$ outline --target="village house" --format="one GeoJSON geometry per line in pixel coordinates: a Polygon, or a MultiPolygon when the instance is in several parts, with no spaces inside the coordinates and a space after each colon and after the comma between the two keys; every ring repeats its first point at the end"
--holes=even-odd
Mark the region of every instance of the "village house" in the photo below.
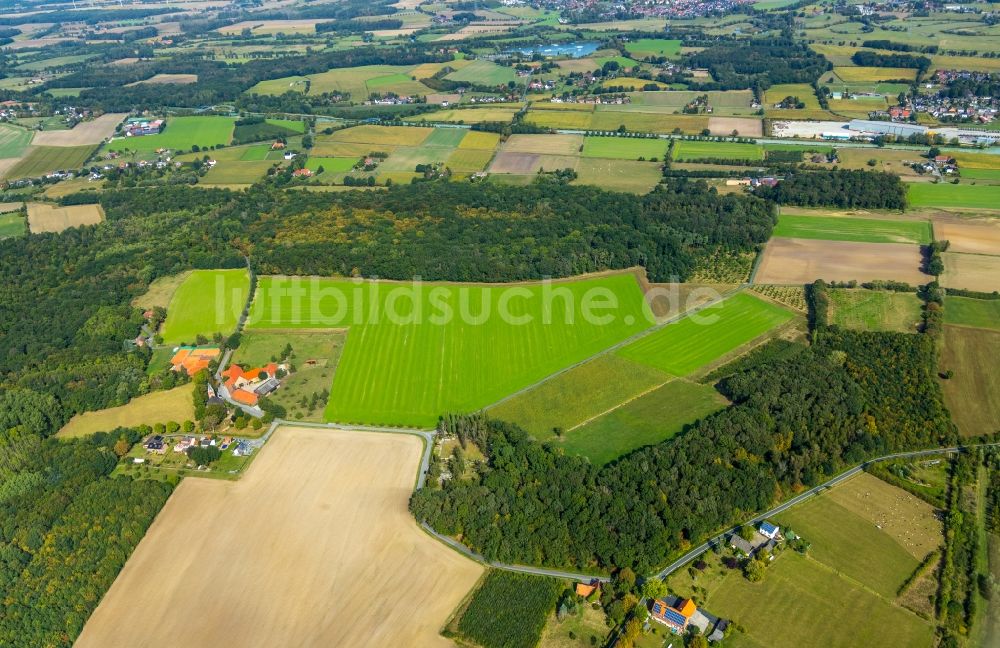
{"type": "Polygon", "coordinates": [[[650,616],[654,620],[667,626],[676,634],[684,634],[692,617],[698,608],[691,599],[680,599],[669,604],[666,600],[657,599],[653,603],[650,616]]]}
{"type": "Polygon", "coordinates": [[[306,168],[300,168],[292,172],[292,177],[313,177],[313,172],[306,168]]]}
{"type": "Polygon", "coordinates": [[[250,368],[245,370],[238,365],[234,364],[220,374],[224,379],[223,384],[231,399],[239,404],[256,407],[261,396],[265,396],[276,390],[280,385],[277,376],[279,369],[285,369],[273,362],[261,367],[250,368]]]}
{"type": "Polygon", "coordinates": [[[599,592],[600,588],[600,580],[595,579],[588,583],[577,583],[575,587],[575,594],[584,598],[588,598],[596,592],[599,592]]]}
{"type": "Polygon", "coordinates": [[[172,371],[184,371],[188,376],[193,376],[200,371],[208,369],[210,363],[220,355],[221,351],[218,347],[203,347],[183,346],[175,349],[175,353],[170,362],[172,371]]]}

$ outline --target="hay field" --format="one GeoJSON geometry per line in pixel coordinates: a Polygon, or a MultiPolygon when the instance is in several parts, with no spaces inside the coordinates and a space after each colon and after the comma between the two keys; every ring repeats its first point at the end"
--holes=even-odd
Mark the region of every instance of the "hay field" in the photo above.
{"type": "Polygon", "coordinates": [[[322,138],[326,141],[384,145],[407,146],[420,146],[432,133],[434,129],[427,127],[383,126],[359,126],[336,131],[327,138],[322,138]]]}
{"type": "Polygon", "coordinates": [[[820,279],[836,281],[891,279],[916,285],[927,283],[931,278],[920,271],[921,261],[919,246],[899,243],[872,243],[786,238],[775,237],[768,242],[754,282],[765,284],[804,284],[820,279]]]}
{"type": "Polygon", "coordinates": [[[59,146],[70,147],[88,145],[96,145],[113,135],[118,124],[127,116],[123,113],[107,113],[92,120],[79,123],[73,129],[57,131],[42,131],[35,134],[33,144],[41,146],[59,146]]]}
{"type": "Polygon", "coordinates": [[[912,81],[916,76],[916,69],[910,68],[861,67],[857,66],[847,66],[843,67],[835,67],[833,73],[843,81],[848,83],[857,82],[871,82],[903,80],[912,81]]]}
{"type": "Polygon", "coordinates": [[[962,209],[978,209],[991,210],[1000,209],[1000,186],[994,185],[971,184],[929,183],[910,183],[907,188],[907,197],[910,204],[915,207],[932,207],[962,209]]]}
{"type": "Polygon", "coordinates": [[[198,75],[189,73],[179,73],[175,74],[165,73],[158,73],[147,79],[128,84],[126,86],[132,86],[146,84],[173,84],[184,85],[198,82],[198,75]]]}
{"type": "Polygon", "coordinates": [[[668,143],[660,139],[646,139],[607,137],[587,137],[584,142],[582,156],[589,158],[600,158],[630,160],[636,160],[640,157],[647,159],[656,158],[661,160],[665,157],[668,143]]]}
{"type": "Polygon", "coordinates": [[[1000,220],[992,219],[964,219],[942,216],[934,216],[933,221],[935,236],[938,240],[948,240],[950,243],[949,252],[995,255],[1000,255],[1000,220]]]}
{"type": "Polygon", "coordinates": [[[923,220],[884,220],[868,218],[853,218],[834,215],[802,215],[790,213],[786,210],[781,213],[772,235],[778,237],[880,243],[906,243],[925,244],[930,243],[932,236],[930,222],[923,220]]]}
{"type": "Polygon", "coordinates": [[[1000,299],[977,299],[950,295],[946,297],[944,313],[945,323],[955,325],[1000,330],[1000,299]]]}
{"type": "Polygon", "coordinates": [[[110,431],[118,427],[135,427],[142,424],[152,425],[158,423],[166,423],[171,421],[179,423],[195,419],[192,385],[186,384],[170,390],[154,392],[134,398],[125,405],[76,415],[56,434],[60,438],[74,438],[102,431],[110,431]]]}
{"type": "Polygon", "coordinates": [[[132,305],[138,308],[147,309],[157,307],[167,308],[175,292],[191,273],[191,271],[185,271],[177,274],[156,278],[149,286],[146,292],[132,300],[132,305]]]}
{"type": "Polygon", "coordinates": [[[830,322],[848,328],[870,331],[880,331],[887,330],[915,333],[921,321],[921,302],[916,295],[912,293],[857,289],[838,289],[830,289],[830,322]]]}
{"type": "Polygon", "coordinates": [[[27,210],[29,229],[32,233],[49,232],[60,232],[69,228],[84,225],[91,225],[99,223],[104,219],[104,213],[102,207],[96,204],[78,205],[61,207],[44,203],[27,203],[27,210]]]}
{"type": "Polygon", "coordinates": [[[299,646],[403,646],[444,648],[452,644],[437,632],[482,574],[482,567],[437,542],[418,528],[407,509],[421,452],[421,440],[410,436],[284,427],[278,430],[242,479],[235,482],[190,478],[181,482],[76,640],[76,648],[105,648],[172,645],[190,648],[299,646]]]}
{"type": "Polygon", "coordinates": [[[976,436],[1000,431],[1000,374],[997,370],[995,358],[1000,357],[1000,331],[945,325],[938,369],[942,371],[952,370],[954,374],[952,378],[941,381],[945,402],[961,434],[965,436],[976,436]]]}
{"type": "Polygon", "coordinates": [[[0,159],[18,159],[23,156],[33,136],[33,131],[6,123],[0,124],[0,159]]]}
{"type": "Polygon", "coordinates": [[[947,252],[943,254],[945,270],[940,279],[940,284],[947,288],[957,288],[985,292],[991,292],[1000,290],[1000,256],[990,256],[978,254],[967,254],[947,252]]]}
{"type": "Polygon", "coordinates": [[[609,190],[640,194],[649,193],[662,179],[661,163],[644,161],[589,158],[581,158],[575,167],[579,177],[573,183],[593,185],[609,190]]]}

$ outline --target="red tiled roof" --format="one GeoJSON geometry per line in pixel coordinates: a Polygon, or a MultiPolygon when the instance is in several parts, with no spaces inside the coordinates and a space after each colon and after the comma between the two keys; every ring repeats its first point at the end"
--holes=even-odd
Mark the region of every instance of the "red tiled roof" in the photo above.
{"type": "Polygon", "coordinates": [[[231,392],[231,398],[235,401],[239,403],[252,406],[256,406],[258,401],[258,396],[254,393],[245,390],[239,389],[231,392]]]}

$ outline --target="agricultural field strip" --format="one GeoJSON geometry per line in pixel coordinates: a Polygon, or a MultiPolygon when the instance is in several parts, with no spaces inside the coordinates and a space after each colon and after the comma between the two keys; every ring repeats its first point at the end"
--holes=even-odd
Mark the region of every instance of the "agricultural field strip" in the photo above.
{"type": "Polygon", "coordinates": [[[633,395],[624,401],[616,405],[601,412],[591,416],[586,419],[567,428],[567,432],[575,430],[591,422],[623,407],[632,402],[660,388],[676,378],[669,378],[642,391],[633,395]]]}
{"type": "Polygon", "coordinates": [[[669,325],[679,321],[702,310],[713,306],[741,292],[745,286],[740,287],[721,294],[717,297],[693,308],[662,321],[658,321],[655,325],[580,361],[551,374],[506,396],[484,407],[483,409],[492,408],[532,389],[536,386],[600,356],[614,352],[650,335],[669,325]]]}

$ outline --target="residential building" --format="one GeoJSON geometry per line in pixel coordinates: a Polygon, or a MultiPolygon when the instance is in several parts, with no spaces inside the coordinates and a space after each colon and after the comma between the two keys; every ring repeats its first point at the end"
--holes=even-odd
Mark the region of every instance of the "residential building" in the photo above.
{"type": "Polygon", "coordinates": [[[780,528],[767,521],[760,522],[758,529],[759,533],[769,539],[774,540],[779,536],[780,528]]]}
{"type": "Polygon", "coordinates": [[[678,635],[685,632],[691,618],[698,609],[691,599],[678,599],[671,603],[661,599],[657,599],[652,603],[651,618],[665,625],[678,635]]]}

